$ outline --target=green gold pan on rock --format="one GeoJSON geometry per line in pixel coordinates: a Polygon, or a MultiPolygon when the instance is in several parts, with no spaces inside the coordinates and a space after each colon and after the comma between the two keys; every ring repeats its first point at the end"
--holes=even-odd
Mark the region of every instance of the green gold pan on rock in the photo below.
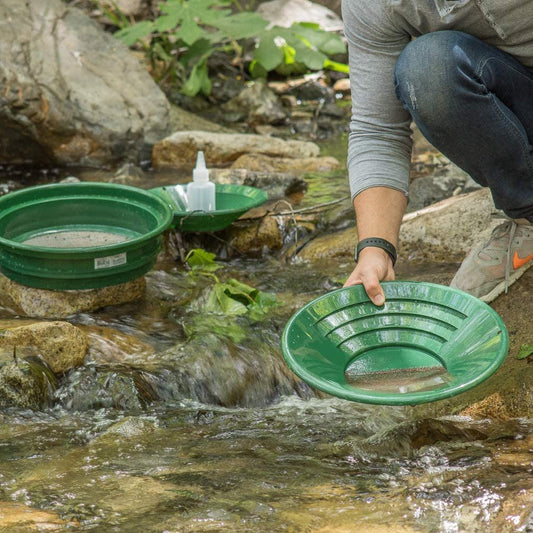
{"type": "Polygon", "coordinates": [[[268,198],[266,192],[254,187],[232,184],[217,184],[215,186],[215,201],[216,209],[212,211],[188,211],[185,201],[186,197],[186,187],[182,185],[174,186],[182,193],[178,196],[172,193],[172,187],[159,187],[150,190],[169,203],[173,211],[173,221],[172,225],[176,230],[184,232],[209,232],[222,230],[229,226],[247,211],[264,203],[268,198]]]}
{"type": "Polygon", "coordinates": [[[304,381],[313,387],[334,396],[357,402],[392,405],[410,405],[436,401],[462,393],[476,386],[492,375],[505,359],[509,346],[508,333],[502,320],[491,307],[465,292],[432,283],[395,281],[382,283],[387,302],[379,308],[369,300],[362,284],[333,291],[314,300],[293,315],[286,325],[282,337],[282,351],[288,366],[304,381]]]}
{"type": "Polygon", "coordinates": [[[79,182],[30,187],[0,197],[0,269],[3,274],[17,283],[37,288],[60,290],[76,290],[98,288],[123,283],[142,276],[154,266],[162,244],[162,234],[172,223],[172,213],[168,204],[151,192],[124,185],[94,182],[79,182]]]}

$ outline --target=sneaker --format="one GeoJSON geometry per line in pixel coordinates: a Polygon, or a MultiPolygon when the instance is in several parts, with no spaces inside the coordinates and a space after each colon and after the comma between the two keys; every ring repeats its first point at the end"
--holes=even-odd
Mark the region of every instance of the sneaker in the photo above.
{"type": "Polygon", "coordinates": [[[488,303],[492,301],[503,292],[522,275],[533,263],[533,224],[527,221],[519,221],[509,220],[495,228],[488,242],[480,246],[475,247],[467,256],[453,279],[450,286],[469,293],[488,303]]]}

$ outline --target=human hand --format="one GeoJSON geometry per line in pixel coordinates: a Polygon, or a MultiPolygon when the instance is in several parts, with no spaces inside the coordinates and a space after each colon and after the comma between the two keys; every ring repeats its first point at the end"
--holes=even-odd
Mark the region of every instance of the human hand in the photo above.
{"type": "Polygon", "coordinates": [[[373,303],[378,306],[382,306],[385,301],[385,296],[380,282],[394,280],[394,271],[391,258],[385,251],[380,248],[374,247],[367,247],[362,250],[359,255],[357,264],[345,283],[344,287],[360,284],[363,285],[367,294],[373,303]]]}

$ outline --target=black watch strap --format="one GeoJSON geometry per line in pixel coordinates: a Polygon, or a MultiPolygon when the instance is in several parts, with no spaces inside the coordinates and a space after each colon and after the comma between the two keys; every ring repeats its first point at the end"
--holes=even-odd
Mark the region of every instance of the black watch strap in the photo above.
{"type": "Polygon", "coordinates": [[[364,248],[369,247],[377,247],[383,249],[390,257],[392,261],[393,266],[395,265],[397,258],[397,253],[396,249],[393,244],[386,240],[381,238],[376,238],[367,238],[360,241],[356,247],[354,259],[357,262],[359,254],[364,248]]]}

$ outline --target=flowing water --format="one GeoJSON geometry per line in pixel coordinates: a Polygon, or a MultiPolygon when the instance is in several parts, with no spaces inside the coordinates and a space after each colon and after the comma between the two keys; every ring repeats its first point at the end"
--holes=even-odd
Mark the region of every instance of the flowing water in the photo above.
{"type": "MultiPolygon", "coordinates": [[[[69,317],[69,321],[83,329],[91,339],[91,349],[84,365],[62,377],[52,390],[49,405],[37,410],[10,408],[0,412],[0,531],[51,531],[258,532],[472,532],[533,531],[533,420],[477,420],[454,416],[422,416],[414,408],[363,405],[321,396],[297,380],[283,362],[280,350],[281,331],[290,314],[307,302],[338,285],[352,265],[340,262],[287,264],[275,258],[258,260],[230,260],[217,273],[220,279],[235,278],[276,296],[281,304],[260,321],[246,316],[227,317],[204,312],[211,279],[194,279],[177,261],[160,262],[147,277],[147,295],[142,301],[69,317]]],[[[18,318],[12,309],[0,307],[0,319],[18,318]]]]}

